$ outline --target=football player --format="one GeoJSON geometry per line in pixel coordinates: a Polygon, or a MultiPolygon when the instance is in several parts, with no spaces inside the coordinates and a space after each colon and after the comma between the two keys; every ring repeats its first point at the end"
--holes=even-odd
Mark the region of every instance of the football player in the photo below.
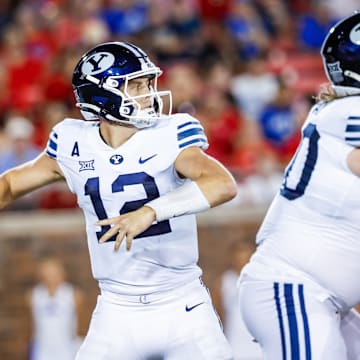
{"type": "Polygon", "coordinates": [[[28,293],[26,298],[31,318],[32,336],[30,350],[30,360],[73,360],[80,343],[81,339],[78,335],[79,331],[80,316],[84,293],[75,285],[67,281],[64,266],[57,258],[49,257],[45,257],[38,262],[38,281],[28,293]]]}
{"type": "Polygon", "coordinates": [[[286,169],[281,189],[275,197],[257,234],[257,249],[250,261],[242,271],[239,282],[239,302],[241,312],[249,330],[262,347],[265,360],[333,360],[360,359],[360,330],[358,314],[352,309],[360,300],[360,154],[360,13],[355,13],[334,26],[324,41],[321,51],[326,73],[330,82],[328,87],[320,91],[317,102],[310,111],[302,129],[302,140],[293,158],[286,169]]]}
{"type": "Polygon", "coordinates": [[[34,161],[4,173],[0,178],[0,205],[4,206],[20,196],[51,182],[66,180],[71,191],[75,193],[85,216],[87,237],[93,275],[98,280],[101,293],[85,340],[77,355],[76,360],[144,359],[159,355],[166,359],[224,360],[233,358],[208,293],[201,280],[201,269],[197,266],[198,254],[196,219],[194,214],[230,200],[236,195],[236,183],[228,171],[219,162],[202,152],[209,144],[199,121],[187,114],[163,114],[163,98],[171,105],[171,92],[157,90],[157,79],[162,73],[139,47],[124,42],[111,42],[98,45],[84,54],[76,66],[72,80],[77,104],[86,120],[66,119],[53,128],[45,151],[34,161]]]}

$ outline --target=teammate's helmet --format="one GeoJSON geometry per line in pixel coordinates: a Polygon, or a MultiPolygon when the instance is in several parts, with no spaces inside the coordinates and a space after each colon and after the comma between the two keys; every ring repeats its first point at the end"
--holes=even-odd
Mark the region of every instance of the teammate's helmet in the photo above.
{"type": "Polygon", "coordinates": [[[334,26],[332,27],[324,41],[321,49],[321,53],[326,73],[328,78],[333,85],[338,87],[355,88],[360,88],[360,12],[357,12],[352,15],[339,22],[334,26]]]}
{"type": "Polygon", "coordinates": [[[162,73],[159,67],[155,66],[141,49],[129,43],[119,42],[109,42],[98,45],[84,54],[76,66],[73,74],[72,83],[76,99],[76,104],[80,109],[85,119],[90,120],[102,118],[112,121],[133,125],[139,128],[152,126],[162,112],[163,108],[162,96],[169,96],[169,114],[171,110],[171,91],[157,91],[157,79],[162,73]],[[154,79],[149,94],[133,97],[128,94],[128,82],[133,79],[144,77],[154,79]],[[151,96],[153,107],[143,109],[137,100],[151,96]]]}

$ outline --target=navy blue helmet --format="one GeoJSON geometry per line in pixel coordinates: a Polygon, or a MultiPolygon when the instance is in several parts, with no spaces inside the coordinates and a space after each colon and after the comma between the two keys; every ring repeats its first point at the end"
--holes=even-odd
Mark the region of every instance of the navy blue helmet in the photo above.
{"type": "Polygon", "coordinates": [[[321,53],[326,73],[328,78],[333,85],[338,87],[355,88],[360,88],[360,12],[357,12],[352,15],[342,20],[332,27],[324,41],[321,49],[321,53]]]}
{"type": "Polygon", "coordinates": [[[107,42],[99,45],[91,49],[83,55],[76,66],[73,74],[72,83],[76,99],[76,104],[80,109],[85,119],[90,120],[101,118],[112,121],[133,125],[139,128],[152,126],[162,112],[163,106],[162,96],[169,96],[169,114],[171,110],[171,91],[157,91],[157,79],[163,72],[151,62],[145,52],[133,44],[121,42],[107,42]],[[128,94],[127,89],[129,81],[143,77],[154,79],[150,88],[150,94],[133,97],[128,94]],[[142,109],[138,101],[141,97],[150,97],[152,101],[152,107],[142,109]]]}

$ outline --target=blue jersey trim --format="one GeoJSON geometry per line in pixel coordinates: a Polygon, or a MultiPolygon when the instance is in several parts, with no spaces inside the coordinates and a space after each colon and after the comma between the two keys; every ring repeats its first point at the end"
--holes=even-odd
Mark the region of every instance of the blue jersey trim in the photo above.
{"type": "Polygon", "coordinates": [[[346,132],[360,132],[360,125],[347,125],[346,128],[346,132]]]}
{"type": "Polygon", "coordinates": [[[180,129],[184,127],[192,124],[197,124],[198,126],[199,122],[197,121],[190,121],[185,123],[184,123],[178,126],[177,128],[180,129]]]}
{"type": "Polygon", "coordinates": [[[198,143],[199,145],[202,144],[207,144],[207,141],[205,139],[201,138],[198,138],[191,140],[181,144],[179,144],[179,148],[184,148],[184,147],[198,143]]]}
{"type": "Polygon", "coordinates": [[[347,137],[349,136],[345,137],[345,140],[348,141],[360,141],[360,137],[347,137]]]}
{"type": "Polygon", "coordinates": [[[281,341],[282,355],[282,360],[286,360],[286,353],[285,336],[283,320],[280,302],[279,289],[279,283],[274,283],[274,296],[278,319],[280,332],[281,341]]]}
{"type": "Polygon", "coordinates": [[[49,146],[52,150],[57,151],[57,143],[56,143],[51,139],[49,139],[48,146],[48,148],[49,146]]]}
{"type": "Polygon", "coordinates": [[[56,153],[51,153],[47,148],[46,153],[47,155],[54,159],[57,159],[57,157],[56,153]]]}
{"type": "Polygon", "coordinates": [[[288,323],[290,332],[291,356],[291,360],[300,360],[299,338],[296,314],[294,302],[293,291],[293,284],[284,284],[284,290],[286,309],[288,319],[288,323]]]}
{"type": "Polygon", "coordinates": [[[186,130],[179,133],[178,133],[177,137],[178,141],[180,141],[188,137],[196,135],[204,135],[204,132],[202,128],[193,128],[186,130]]]}

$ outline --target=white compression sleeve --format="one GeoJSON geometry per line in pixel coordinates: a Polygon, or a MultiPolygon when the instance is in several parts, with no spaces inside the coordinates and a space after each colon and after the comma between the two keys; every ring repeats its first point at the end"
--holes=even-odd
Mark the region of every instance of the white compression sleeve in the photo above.
{"type": "Polygon", "coordinates": [[[160,197],[145,204],[144,206],[148,206],[154,210],[156,214],[156,220],[161,221],[182,215],[195,213],[207,210],[211,207],[208,201],[195,181],[189,181],[182,186],[160,197]]]}

